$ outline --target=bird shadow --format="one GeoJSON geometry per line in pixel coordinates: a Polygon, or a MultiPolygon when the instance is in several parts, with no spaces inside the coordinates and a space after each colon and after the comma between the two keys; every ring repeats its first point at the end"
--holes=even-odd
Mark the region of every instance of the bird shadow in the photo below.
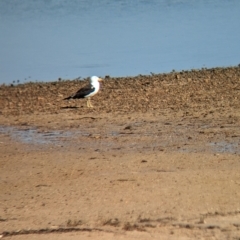
{"type": "Polygon", "coordinates": [[[76,109],[81,107],[73,106],[65,106],[63,107],[59,107],[62,109],[76,109]]]}

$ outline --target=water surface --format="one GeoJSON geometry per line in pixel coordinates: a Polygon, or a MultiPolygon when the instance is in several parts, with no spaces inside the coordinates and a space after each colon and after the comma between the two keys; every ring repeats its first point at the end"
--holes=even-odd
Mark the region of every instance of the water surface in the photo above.
{"type": "Polygon", "coordinates": [[[37,81],[49,81],[56,80],[60,77],[66,79],[96,75],[127,76],[132,75],[168,72],[174,69],[178,70],[195,68],[238,65],[240,61],[240,33],[239,29],[240,19],[240,0],[234,0],[147,0],[74,0],[70,1],[62,0],[0,0],[0,84],[19,80],[20,82],[37,81]]]}

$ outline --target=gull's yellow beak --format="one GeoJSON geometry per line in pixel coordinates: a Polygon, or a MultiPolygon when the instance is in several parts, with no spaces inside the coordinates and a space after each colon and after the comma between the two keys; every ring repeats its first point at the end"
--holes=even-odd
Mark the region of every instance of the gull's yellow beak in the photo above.
{"type": "Polygon", "coordinates": [[[100,82],[104,80],[102,78],[98,78],[99,83],[100,82]]]}

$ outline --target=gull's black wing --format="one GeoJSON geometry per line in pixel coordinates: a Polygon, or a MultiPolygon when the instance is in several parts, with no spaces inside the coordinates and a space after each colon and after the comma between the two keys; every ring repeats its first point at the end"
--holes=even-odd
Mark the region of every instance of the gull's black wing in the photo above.
{"type": "Polygon", "coordinates": [[[78,90],[72,97],[73,98],[82,98],[87,97],[90,93],[94,92],[95,88],[93,86],[89,85],[89,86],[84,87],[78,90]]]}
{"type": "Polygon", "coordinates": [[[74,94],[64,99],[64,100],[73,99],[84,98],[86,97],[96,89],[91,85],[90,84],[86,86],[81,88],[82,89],[80,89],[74,94]]]}

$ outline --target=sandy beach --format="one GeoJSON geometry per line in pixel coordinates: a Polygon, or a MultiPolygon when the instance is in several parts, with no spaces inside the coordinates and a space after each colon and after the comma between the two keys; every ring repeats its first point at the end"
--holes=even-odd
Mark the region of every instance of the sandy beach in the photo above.
{"type": "Polygon", "coordinates": [[[187,71],[119,78],[105,77],[99,93],[92,98],[93,109],[86,107],[86,99],[63,101],[63,98],[77,91],[86,81],[78,80],[62,80],[46,83],[30,83],[8,86],[0,85],[0,164],[1,168],[0,183],[0,237],[13,240],[28,239],[38,240],[51,239],[127,239],[240,239],[240,67],[230,67],[187,71]]]}

